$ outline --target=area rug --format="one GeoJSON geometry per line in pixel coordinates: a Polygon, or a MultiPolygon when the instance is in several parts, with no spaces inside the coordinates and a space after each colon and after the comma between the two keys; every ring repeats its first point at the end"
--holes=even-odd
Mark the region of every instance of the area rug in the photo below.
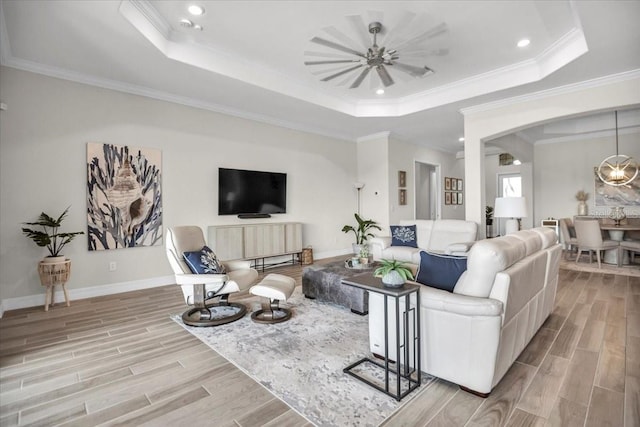
{"type": "Polygon", "coordinates": [[[598,264],[594,261],[590,265],[586,256],[585,256],[576,264],[575,259],[567,260],[563,258],[561,261],[560,267],[567,270],[580,271],[595,273],[613,274],[640,277],[640,265],[636,264],[632,265],[625,265],[621,267],[605,263],[601,263],[602,268],[598,268],[598,264]]]}
{"type": "MultiPolygon", "coordinates": [[[[201,328],[185,326],[178,315],[172,316],[175,321],[265,387],[316,426],[377,426],[402,406],[426,388],[433,378],[423,374],[422,386],[399,402],[343,372],[343,368],[364,357],[370,355],[368,341],[368,316],[359,316],[342,307],[305,298],[298,287],[285,305],[293,310],[292,319],[278,324],[259,324],[252,322],[248,314],[238,321],[217,327],[201,328]]],[[[251,310],[258,310],[260,306],[258,302],[250,302],[251,310]]]]}

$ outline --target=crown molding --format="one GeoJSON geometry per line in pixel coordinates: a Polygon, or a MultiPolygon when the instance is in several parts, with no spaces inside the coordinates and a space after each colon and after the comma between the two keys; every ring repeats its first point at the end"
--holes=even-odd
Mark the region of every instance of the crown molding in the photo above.
{"type": "Polygon", "coordinates": [[[460,109],[459,112],[466,116],[523,103],[555,96],[571,93],[582,90],[593,88],[640,78],[640,69],[637,69],[624,72],[557,87],[527,94],[518,96],[460,109]]]}
{"type": "Polygon", "coordinates": [[[197,99],[177,95],[142,86],[134,85],[113,80],[101,78],[86,74],[67,70],[17,58],[4,58],[1,65],[17,69],[73,82],[129,94],[177,104],[227,115],[303,132],[341,140],[349,142],[356,142],[351,136],[336,132],[328,132],[322,129],[304,125],[263,115],[248,112],[213,103],[207,102],[197,99]]]}

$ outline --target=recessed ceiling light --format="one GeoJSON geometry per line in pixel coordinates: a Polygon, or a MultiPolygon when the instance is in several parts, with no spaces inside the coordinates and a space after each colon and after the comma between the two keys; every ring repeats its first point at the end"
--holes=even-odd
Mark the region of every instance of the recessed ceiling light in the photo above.
{"type": "Polygon", "coordinates": [[[187,28],[191,28],[194,26],[193,22],[187,19],[181,19],[180,21],[180,25],[187,28]]]}
{"type": "Polygon", "coordinates": [[[465,138],[463,137],[461,137],[457,140],[460,142],[464,142],[465,140],[465,138]]]}
{"type": "Polygon", "coordinates": [[[513,161],[513,165],[521,165],[521,161],[516,159],[516,160],[513,161]]]}
{"type": "Polygon", "coordinates": [[[517,44],[518,47],[523,48],[529,45],[530,44],[530,40],[528,39],[521,39],[517,44]]]}
{"type": "Polygon", "coordinates": [[[377,95],[383,95],[385,93],[384,89],[380,88],[381,89],[377,89],[376,92],[377,95]]]}
{"type": "Polygon", "coordinates": [[[204,8],[198,5],[190,5],[188,8],[189,13],[195,16],[199,16],[204,14],[205,11],[204,8]]]}

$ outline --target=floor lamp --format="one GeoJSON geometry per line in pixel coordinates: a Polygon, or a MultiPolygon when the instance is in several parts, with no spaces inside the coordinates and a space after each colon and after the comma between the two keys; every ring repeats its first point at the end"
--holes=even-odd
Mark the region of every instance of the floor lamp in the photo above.
{"type": "Polygon", "coordinates": [[[361,189],[365,186],[365,184],[360,182],[356,182],[355,184],[354,182],[354,186],[357,190],[357,212],[359,216],[360,214],[360,193],[361,189]]]}
{"type": "Polygon", "coordinates": [[[495,205],[494,216],[498,218],[508,218],[505,223],[505,234],[514,233],[520,229],[520,219],[526,217],[527,217],[527,210],[526,199],[523,197],[499,197],[495,199],[495,205]]]}

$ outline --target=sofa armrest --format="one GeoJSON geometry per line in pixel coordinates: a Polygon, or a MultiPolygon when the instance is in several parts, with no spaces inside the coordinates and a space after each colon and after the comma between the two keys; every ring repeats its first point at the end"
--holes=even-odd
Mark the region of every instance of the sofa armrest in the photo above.
{"type": "Polygon", "coordinates": [[[391,236],[381,236],[379,237],[375,237],[370,239],[369,241],[371,253],[374,260],[380,260],[382,257],[382,253],[384,249],[390,247],[391,243],[391,236]]]}
{"type": "Polygon", "coordinates": [[[503,305],[501,301],[495,299],[475,297],[451,293],[446,291],[421,285],[421,306],[430,309],[449,312],[465,316],[498,316],[502,315],[503,309],[503,305]]]}
{"type": "Polygon", "coordinates": [[[221,262],[228,271],[240,270],[251,269],[251,261],[241,260],[232,260],[231,261],[227,261],[221,262]]]}
{"type": "Polygon", "coordinates": [[[465,242],[453,243],[448,245],[445,250],[445,254],[452,255],[467,255],[471,248],[476,242],[474,240],[469,242],[465,242]]]}

